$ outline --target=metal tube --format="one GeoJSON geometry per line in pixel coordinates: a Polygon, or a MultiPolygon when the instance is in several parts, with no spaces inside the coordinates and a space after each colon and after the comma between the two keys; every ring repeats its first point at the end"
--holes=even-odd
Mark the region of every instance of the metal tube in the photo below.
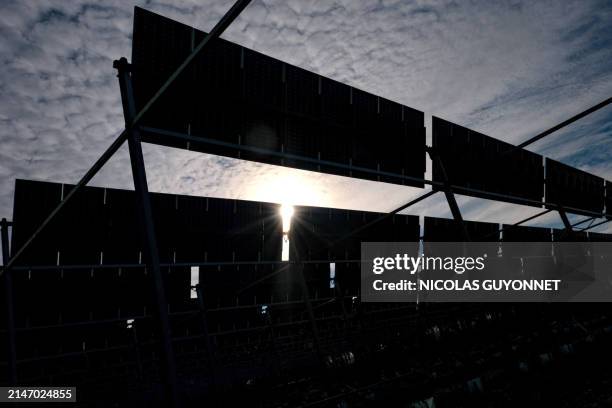
{"type": "MultiPolygon", "coordinates": [[[[3,275],[6,311],[7,333],[7,339],[8,345],[7,350],[8,373],[9,385],[17,385],[17,366],[14,313],[12,274],[10,270],[3,275]]],[[[8,227],[9,223],[4,217],[1,221],[1,240],[3,259],[3,266],[9,263],[10,256],[8,227]]]]}
{"type": "MultiPolygon", "coordinates": [[[[160,267],[159,256],[155,234],[153,217],[139,132],[137,128],[130,128],[128,132],[128,145],[137,202],[145,246],[145,250],[147,268],[151,273],[152,283],[157,315],[159,322],[159,329],[162,346],[162,366],[161,374],[165,381],[168,401],[167,406],[180,407],[174,351],[172,345],[168,312],[168,306],[160,267]]],[[[118,71],[118,75],[126,127],[133,120],[135,109],[135,103],[127,59],[123,58],[114,62],[114,66],[118,71]]]]}
{"type": "Polygon", "coordinates": [[[443,190],[454,220],[460,223],[462,231],[465,241],[471,241],[467,228],[456,200],[446,172],[442,161],[439,155],[437,154],[431,148],[426,150],[432,161],[433,166],[438,166],[442,175],[444,187],[443,190]]]}
{"type": "MultiPolygon", "coordinates": [[[[340,163],[323,160],[261,148],[230,143],[201,136],[195,135],[188,135],[184,133],[148,127],[140,127],[142,133],[149,133],[187,141],[191,141],[224,147],[228,147],[240,151],[245,151],[309,163],[324,165],[330,167],[357,171],[374,175],[386,176],[395,178],[402,180],[429,185],[440,188],[441,191],[445,186],[443,182],[435,181],[417,177],[406,176],[401,174],[375,170],[368,168],[352,165],[351,166],[340,163]]],[[[549,208],[554,209],[562,208],[569,212],[573,212],[598,217],[604,217],[606,214],[571,207],[563,206],[553,203],[504,194],[485,191],[478,189],[459,186],[450,184],[450,187],[454,193],[468,195],[476,195],[480,198],[502,201],[508,201],[516,204],[540,207],[544,205],[549,208]]]]}
{"type": "Polygon", "coordinates": [[[606,219],[608,220],[604,220],[598,223],[582,229],[579,231],[586,231],[588,230],[604,224],[608,223],[612,221],[612,219],[606,219]]]}
{"type": "Polygon", "coordinates": [[[566,231],[570,232],[573,231],[572,225],[569,220],[565,211],[561,209],[559,209],[558,212],[563,223],[566,231]]]}
{"type": "Polygon", "coordinates": [[[197,296],[197,300],[201,322],[202,329],[205,342],[211,377],[212,383],[212,389],[216,394],[216,357],[212,342],[209,333],[207,314],[203,296],[203,292],[202,287],[199,282],[195,287],[197,296]]]}
{"type": "Polygon", "coordinates": [[[529,139],[523,142],[516,146],[516,149],[525,147],[543,138],[568,125],[612,103],[612,97],[611,97],[588,109],[552,127],[529,139]]]}

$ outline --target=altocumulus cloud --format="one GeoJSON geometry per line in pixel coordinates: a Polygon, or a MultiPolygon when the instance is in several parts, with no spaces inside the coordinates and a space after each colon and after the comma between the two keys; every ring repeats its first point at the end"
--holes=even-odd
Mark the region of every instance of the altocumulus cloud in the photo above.
{"type": "MultiPolygon", "coordinates": [[[[612,3],[604,1],[469,1],[308,1],[254,0],[225,34],[225,38],[305,68],[467,126],[510,142],[517,143],[612,95],[612,3]]],[[[11,217],[14,179],[18,177],[67,182],[76,182],[122,129],[123,118],[112,59],[131,54],[132,3],[118,0],[84,1],[24,0],[0,4],[0,139],[0,216],[11,217]]],[[[412,189],[279,168],[189,152],[146,146],[145,152],[151,190],[275,201],[280,199],[268,185],[282,177],[313,191],[301,203],[385,211],[396,207],[420,192],[412,189]]],[[[612,166],[609,159],[612,148],[611,109],[606,109],[529,148],[612,180],[612,166]]],[[[229,1],[158,1],[136,1],[137,5],[208,31],[233,3],[229,1]]],[[[538,210],[463,197],[459,199],[468,219],[513,222],[538,210]]],[[[132,188],[127,155],[124,149],[105,168],[93,184],[126,188],[132,188]]],[[[412,210],[416,213],[449,215],[444,201],[434,197],[412,210]]],[[[558,220],[550,218],[538,222],[552,225],[558,220]]]]}

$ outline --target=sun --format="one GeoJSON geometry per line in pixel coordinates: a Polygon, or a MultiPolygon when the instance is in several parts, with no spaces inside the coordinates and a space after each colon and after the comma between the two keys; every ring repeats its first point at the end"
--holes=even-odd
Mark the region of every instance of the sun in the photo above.
{"type": "Polygon", "coordinates": [[[289,208],[296,205],[315,206],[320,206],[322,198],[320,183],[316,182],[311,175],[304,175],[299,172],[288,171],[282,169],[279,171],[273,171],[259,177],[250,184],[246,196],[251,200],[277,203],[289,208]]]}
{"type": "Polygon", "coordinates": [[[292,205],[288,204],[282,204],[280,208],[280,214],[282,218],[283,230],[284,234],[285,233],[289,232],[291,225],[291,220],[294,213],[294,208],[292,205]]]}

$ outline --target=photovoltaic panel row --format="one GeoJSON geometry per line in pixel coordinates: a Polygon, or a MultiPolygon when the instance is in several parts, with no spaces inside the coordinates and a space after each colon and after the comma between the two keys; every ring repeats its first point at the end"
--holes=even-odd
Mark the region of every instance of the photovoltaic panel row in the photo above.
{"type": "MultiPolygon", "coordinates": [[[[588,215],[594,213],[603,214],[604,204],[609,198],[604,199],[604,189],[610,189],[610,184],[601,178],[551,159],[547,158],[544,165],[543,157],[539,155],[436,117],[433,117],[433,148],[440,158],[446,174],[451,185],[457,186],[456,192],[473,196],[536,206],[544,200],[550,208],[566,207],[569,212],[588,215]],[[462,190],[461,187],[480,190],[481,192],[462,190]],[[488,194],[490,193],[512,196],[507,198],[488,194]]],[[[439,165],[433,164],[433,181],[444,182],[442,169],[439,165]]]]}
{"type": "Polygon", "coordinates": [[[602,178],[551,159],[546,158],[546,202],[560,205],[564,207],[569,207],[574,209],[569,212],[578,213],[582,210],[602,214],[604,209],[604,194],[605,184],[602,178]]]}
{"type": "MultiPolygon", "coordinates": [[[[462,194],[511,202],[519,202],[510,198],[490,197],[485,193],[493,193],[516,197],[541,203],[544,195],[544,169],[542,156],[523,149],[517,149],[512,145],[439,118],[433,116],[433,137],[432,144],[435,151],[439,156],[443,164],[446,175],[451,185],[468,188],[482,190],[483,193],[472,192],[463,190],[456,191],[462,194]]],[[[434,163],[433,168],[433,181],[444,182],[442,169],[434,163]]],[[[538,205],[533,202],[529,205],[538,205]]]]}
{"type": "Polygon", "coordinates": [[[612,242],[612,234],[598,233],[592,232],[588,232],[588,236],[590,241],[595,242],[612,242]]]}
{"type": "MultiPolygon", "coordinates": [[[[19,322],[23,323],[34,315],[40,324],[117,316],[142,315],[145,308],[151,308],[149,282],[144,266],[145,257],[134,193],[129,191],[88,187],[75,195],[70,203],[36,240],[34,246],[19,259],[18,266],[40,266],[32,271],[18,270],[15,274],[15,295],[19,322]],[[40,311],[32,297],[49,305],[40,311]]],[[[207,262],[238,262],[281,261],[282,227],[279,204],[162,194],[152,194],[153,213],[159,253],[163,277],[166,283],[168,301],[174,309],[179,308],[189,299],[190,265],[207,262]]],[[[359,259],[361,241],[417,241],[419,232],[418,217],[395,215],[374,224],[383,214],[366,212],[309,207],[297,207],[293,219],[290,242],[304,260],[316,260],[324,263],[359,259]],[[330,248],[329,244],[360,228],[358,233],[330,248]]],[[[18,179],[15,192],[13,247],[19,248],[44,218],[73,186],[18,179]]],[[[207,283],[213,285],[215,298],[232,300],[238,287],[245,286],[272,272],[276,266],[254,265],[223,266],[223,272],[215,266],[202,266],[200,271],[207,271],[207,283]]],[[[267,282],[249,295],[257,295],[260,299],[283,296],[275,282],[267,282]]],[[[338,265],[338,274],[342,275],[345,265],[338,265]]]]}
{"type": "MultiPolygon", "coordinates": [[[[155,339],[155,323],[144,316],[153,314],[154,304],[150,296],[150,277],[144,267],[120,266],[116,264],[138,264],[144,258],[134,192],[88,187],[75,196],[59,217],[38,239],[36,246],[19,261],[18,265],[51,265],[45,269],[13,270],[16,327],[34,327],[38,329],[19,332],[19,359],[50,357],[49,362],[32,364],[31,379],[38,371],[55,368],[58,360],[68,369],[71,364],[57,355],[64,353],[84,353],[90,350],[116,350],[106,355],[107,360],[132,361],[134,356],[124,356],[122,350],[130,351],[133,346],[131,333],[127,331],[127,319],[135,319],[139,338],[155,339]],[[81,265],[77,268],[55,267],[58,258],[61,265],[81,265]],[[80,263],[103,264],[104,270],[80,263]],[[42,332],[46,342],[38,341],[42,332]]],[[[161,267],[170,314],[195,308],[190,298],[190,263],[206,261],[280,260],[282,230],[278,204],[159,194],[152,194],[153,211],[161,262],[182,264],[161,267]]],[[[210,320],[210,329],[216,333],[232,333],[238,327],[247,331],[265,324],[258,308],[248,306],[257,303],[288,301],[285,315],[277,306],[272,310],[276,319],[286,315],[288,320],[296,320],[296,308],[303,308],[301,288],[295,274],[286,272],[238,295],[239,289],[278,270],[278,265],[249,265],[200,266],[201,281],[204,285],[206,307],[214,312],[210,320]],[[231,309],[239,304],[245,308],[231,309]]],[[[335,294],[330,282],[343,281],[343,293],[355,295],[359,284],[358,266],[340,262],[347,257],[359,257],[360,240],[418,240],[418,217],[396,215],[361,231],[355,239],[344,242],[337,251],[322,252],[321,263],[304,267],[312,298],[327,299],[335,294]],[[330,278],[330,261],[338,262],[335,276],[330,278]]],[[[290,245],[304,245],[303,254],[311,254],[314,246],[300,240],[305,237],[311,243],[309,234],[320,232],[326,242],[334,241],[366,223],[379,218],[382,214],[320,208],[298,207],[295,213],[290,245]]],[[[43,219],[73,186],[20,180],[16,183],[13,246],[18,248],[43,219]]],[[[198,319],[171,319],[174,336],[192,336],[195,327],[183,328],[186,321],[197,323],[198,319]]],[[[236,336],[219,337],[219,344],[232,344],[236,336]]],[[[92,364],[87,370],[100,373],[92,364]]],[[[78,363],[74,369],[83,369],[78,363]]]]}
{"type": "MultiPolygon", "coordinates": [[[[351,168],[357,167],[423,179],[425,167],[424,113],[296,67],[224,40],[215,41],[169,89],[143,120],[142,125],[216,140],[222,142],[251,147],[350,166],[346,168],[338,168],[319,162],[306,162],[290,158],[285,159],[261,152],[239,151],[234,147],[208,144],[196,141],[171,140],[146,130],[143,137],[145,141],[221,155],[321,172],[416,186],[424,184],[386,175],[381,176],[351,168]]],[[[135,98],[140,109],[204,37],[205,33],[136,7],[135,12],[132,61],[135,98]]]]}

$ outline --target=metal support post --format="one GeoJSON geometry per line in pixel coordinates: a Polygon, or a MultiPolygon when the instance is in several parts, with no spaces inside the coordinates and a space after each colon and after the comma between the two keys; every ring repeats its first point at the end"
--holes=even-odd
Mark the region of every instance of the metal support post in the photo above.
{"type": "Polygon", "coordinates": [[[308,319],[310,323],[316,353],[319,358],[319,361],[323,362],[323,357],[319,333],[311,301],[310,300],[310,295],[304,272],[304,263],[302,262],[300,249],[302,243],[297,234],[291,234],[290,239],[291,244],[289,250],[289,254],[290,266],[289,271],[292,277],[296,277],[300,286],[303,298],[303,301],[306,308],[308,319]]]}
{"type": "Polygon", "coordinates": [[[135,114],[135,104],[131,80],[130,67],[126,59],[123,58],[114,62],[113,66],[117,69],[128,138],[128,145],[138,208],[145,242],[146,262],[147,269],[151,274],[154,298],[159,325],[160,336],[162,345],[163,366],[161,370],[161,374],[166,386],[168,406],[179,407],[179,397],[174,352],[172,346],[167,304],[161,271],[154,228],[154,224],[140,137],[138,129],[130,127],[135,114]]]}
{"type": "Polygon", "coordinates": [[[454,220],[460,223],[465,241],[471,241],[469,234],[457,203],[446,172],[441,159],[437,153],[436,154],[430,146],[427,151],[432,161],[432,166],[438,166],[443,177],[444,189],[444,193],[446,198],[454,220]]]}
{"type": "Polygon", "coordinates": [[[315,350],[320,361],[323,361],[323,356],[319,333],[313,309],[307,284],[304,273],[304,267],[303,263],[293,263],[291,270],[294,274],[296,274],[299,281],[302,293],[304,304],[306,307],[307,313],[311,326],[315,350]]]}
{"type": "MultiPolygon", "coordinates": [[[[10,385],[16,385],[17,381],[16,345],[15,335],[13,294],[12,275],[10,270],[7,270],[3,277],[6,311],[8,354],[7,358],[8,366],[8,377],[10,385]]],[[[1,221],[1,239],[3,259],[3,265],[8,265],[10,257],[8,226],[9,228],[9,223],[4,217],[1,221]]]]}
{"type": "Polygon", "coordinates": [[[336,302],[338,302],[339,303],[345,326],[346,328],[348,324],[348,315],[345,304],[344,299],[344,295],[342,292],[340,284],[336,275],[334,279],[334,290],[336,302]]]}
{"type": "Polygon", "coordinates": [[[272,311],[269,306],[264,313],[260,312],[265,323],[267,327],[270,338],[270,358],[274,371],[277,376],[281,374],[281,363],[275,336],[276,334],[275,328],[272,316],[272,311]]]}
{"type": "Polygon", "coordinates": [[[140,344],[137,332],[136,321],[134,321],[131,328],[133,345],[134,349],[138,379],[141,381],[144,379],[144,373],[141,353],[140,350],[140,344]]]}
{"type": "Polygon", "coordinates": [[[565,211],[561,208],[558,211],[559,214],[561,218],[565,228],[567,231],[568,232],[572,232],[573,230],[572,225],[569,220],[565,211]]]}
{"type": "Polygon", "coordinates": [[[209,367],[212,380],[213,390],[216,386],[216,356],[214,348],[210,338],[208,325],[207,314],[203,296],[203,292],[202,287],[200,283],[195,285],[195,286],[200,314],[202,329],[207,351],[207,356],[209,363],[209,367]]]}

